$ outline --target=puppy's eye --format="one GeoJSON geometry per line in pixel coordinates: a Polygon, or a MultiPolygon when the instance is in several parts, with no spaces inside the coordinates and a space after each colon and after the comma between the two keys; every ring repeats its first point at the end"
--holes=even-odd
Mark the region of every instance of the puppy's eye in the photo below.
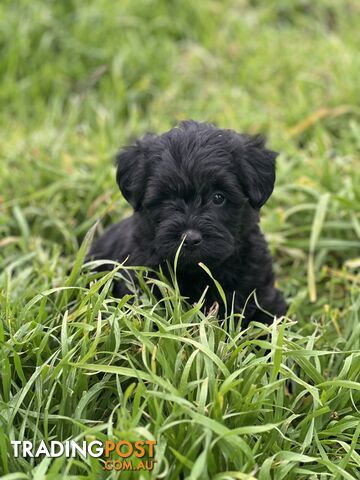
{"type": "Polygon", "coordinates": [[[212,198],[212,202],[216,205],[221,205],[225,203],[225,197],[220,193],[215,193],[212,198]]]}

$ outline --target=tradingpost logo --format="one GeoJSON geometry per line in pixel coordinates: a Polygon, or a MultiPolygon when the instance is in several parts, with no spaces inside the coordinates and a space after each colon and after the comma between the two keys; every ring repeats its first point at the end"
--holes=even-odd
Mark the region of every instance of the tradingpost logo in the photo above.
{"type": "Polygon", "coordinates": [[[134,470],[138,471],[145,470],[149,471],[153,470],[155,462],[155,452],[156,440],[145,440],[130,441],[124,440],[114,441],[109,439],[104,442],[97,440],[79,442],[72,440],[62,442],[54,440],[46,443],[42,440],[36,448],[32,441],[21,441],[17,440],[11,441],[14,453],[14,457],[33,458],[44,457],[55,458],[63,456],[67,458],[74,458],[77,456],[98,458],[102,457],[104,464],[103,469],[108,471],[113,470],[134,470]]]}

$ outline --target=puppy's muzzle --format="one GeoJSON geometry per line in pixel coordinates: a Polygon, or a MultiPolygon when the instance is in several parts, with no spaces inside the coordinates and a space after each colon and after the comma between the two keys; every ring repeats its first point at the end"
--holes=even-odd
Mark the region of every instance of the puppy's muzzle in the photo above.
{"type": "Polygon", "coordinates": [[[187,249],[196,247],[200,245],[202,241],[202,236],[200,232],[196,230],[190,229],[185,231],[182,235],[182,240],[184,240],[183,247],[187,249]]]}

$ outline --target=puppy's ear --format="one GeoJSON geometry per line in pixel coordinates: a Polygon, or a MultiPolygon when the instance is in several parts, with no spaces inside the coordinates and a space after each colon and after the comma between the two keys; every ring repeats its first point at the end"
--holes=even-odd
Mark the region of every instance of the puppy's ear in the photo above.
{"type": "Polygon", "coordinates": [[[136,210],[140,209],[148,174],[148,151],[150,135],[134,142],[135,144],[124,148],[115,156],[115,163],[117,168],[116,175],[116,180],[121,191],[124,197],[132,206],[136,210]]]}
{"type": "Polygon", "coordinates": [[[238,138],[237,144],[233,151],[238,167],[239,165],[238,175],[240,182],[247,196],[252,207],[258,209],[262,207],[270,196],[274,188],[275,178],[275,159],[279,154],[265,148],[265,138],[261,136],[251,137],[237,134],[238,138]]]}

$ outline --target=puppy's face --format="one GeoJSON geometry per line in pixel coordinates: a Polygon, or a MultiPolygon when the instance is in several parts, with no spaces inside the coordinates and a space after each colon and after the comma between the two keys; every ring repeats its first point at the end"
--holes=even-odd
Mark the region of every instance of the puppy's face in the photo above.
{"type": "Polygon", "coordinates": [[[210,125],[193,122],[184,122],[161,136],[147,136],[119,154],[117,158],[117,180],[124,196],[133,206],[152,240],[149,249],[156,258],[156,263],[174,259],[178,247],[183,242],[179,259],[179,268],[194,269],[200,261],[211,268],[221,264],[239,248],[248,230],[258,219],[258,210],[272,193],[275,177],[275,154],[265,149],[263,139],[240,135],[230,130],[221,130],[210,125]]]}

